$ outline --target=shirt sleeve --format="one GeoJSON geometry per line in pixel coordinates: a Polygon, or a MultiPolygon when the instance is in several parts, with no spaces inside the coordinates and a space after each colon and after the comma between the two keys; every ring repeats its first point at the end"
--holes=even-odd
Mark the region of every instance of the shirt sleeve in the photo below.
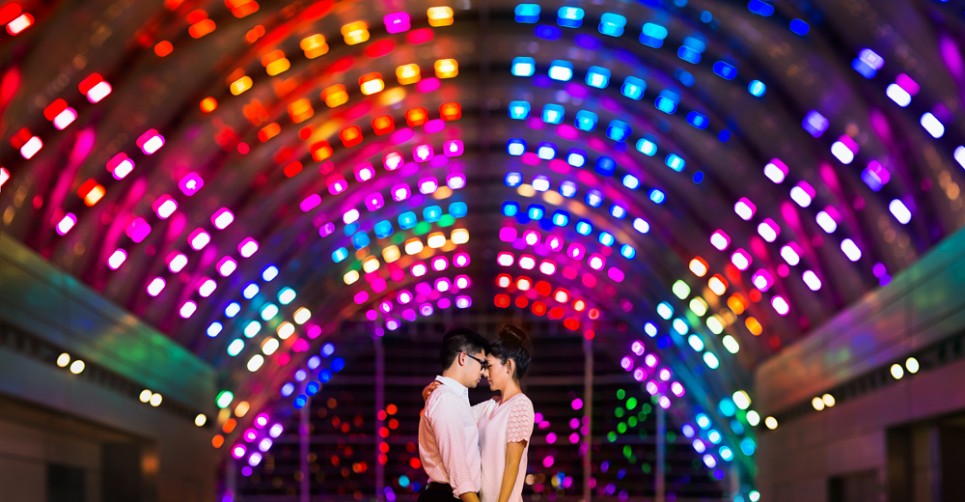
{"type": "Polygon", "coordinates": [[[466,408],[467,403],[460,403],[460,397],[448,392],[443,392],[433,404],[432,423],[444,468],[448,474],[448,480],[456,497],[464,493],[479,491],[480,456],[478,444],[478,430],[466,408]]]}
{"type": "Polygon", "coordinates": [[[518,399],[513,402],[508,420],[507,431],[507,442],[529,442],[534,428],[535,417],[534,408],[531,400],[527,399],[518,399]]]}

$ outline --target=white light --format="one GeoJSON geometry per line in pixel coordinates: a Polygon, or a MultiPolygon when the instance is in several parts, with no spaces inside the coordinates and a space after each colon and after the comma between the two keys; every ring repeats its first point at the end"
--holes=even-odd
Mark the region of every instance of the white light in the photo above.
{"type": "Polygon", "coordinates": [[[852,262],[856,262],[860,259],[862,255],[861,251],[855,243],[851,239],[847,238],[842,241],[841,245],[841,249],[844,253],[852,262]]]}
{"type": "Polygon", "coordinates": [[[773,307],[777,313],[783,316],[787,315],[789,311],[789,305],[783,297],[779,296],[772,297],[771,303],[773,307]]]}
{"type": "Polygon", "coordinates": [[[812,398],[811,402],[812,406],[816,411],[820,411],[824,410],[826,406],[824,402],[821,398],[816,396],[817,397],[812,398]]]}
{"type": "Polygon", "coordinates": [[[26,159],[30,159],[38,153],[43,147],[43,143],[41,139],[37,136],[33,136],[20,148],[20,152],[22,156],[26,159]]]}
{"type": "Polygon", "coordinates": [[[190,238],[190,244],[193,249],[197,250],[201,250],[210,243],[211,239],[210,235],[206,232],[199,229],[194,232],[190,238]]]}
{"type": "Polygon", "coordinates": [[[352,209],[348,211],[343,215],[343,220],[346,225],[349,225],[355,222],[360,218],[360,212],[356,209],[352,209]]]}
{"type": "Polygon", "coordinates": [[[217,284],[214,280],[210,278],[206,280],[199,286],[198,291],[199,295],[206,298],[210,296],[217,288],[217,284]]]}
{"type": "Polygon", "coordinates": [[[153,407],[157,407],[161,404],[163,399],[162,395],[158,393],[154,393],[151,397],[149,401],[150,405],[153,407]]]}
{"type": "Polygon", "coordinates": [[[911,103],[912,96],[900,86],[895,83],[891,83],[886,89],[886,95],[901,107],[906,107],[911,103]]]}
{"type": "Polygon", "coordinates": [[[910,211],[900,199],[893,199],[889,205],[889,210],[900,224],[907,224],[910,220],[912,216],[910,211]]]}
{"type": "Polygon", "coordinates": [[[224,277],[231,275],[237,268],[237,262],[233,259],[229,257],[226,257],[219,263],[218,268],[219,274],[224,277]]]}
{"type": "Polygon", "coordinates": [[[69,371],[73,374],[77,375],[83,372],[86,366],[84,362],[78,359],[72,362],[69,367],[69,371]]]}
{"type": "Polygon", "coordinates": [[[71,108],[67,108],[61,112],[54,118],[53,123],[55,127],[59,130],[63,130],[76,120],[77,116],[77,112],[71,108]]]}
{"type": "Polygon", "coordinates": [[[776,184],[780,184],[785,180],[787,172],[786,167],[781,167],[776,164],[772,161],[765,166],[764,171],[765,176],[769,179],[776,184]]]}
{"type": "Polygon", "coordinates": [[[954,156],[955,160],[959,163],[962,168],[965,168],[965,146],[960,145],[956,148],[954,152],[954,156]]]}
{"type": "Polygon", "coordinates": [[[294,313],[293,318],[297,324],[303,324],[308,321],[311,317],[311,312],[305,307],[300,308],[294,313]]]}
{"type": "Polygon", "coordinates": [[[261,354],[256,354],[250,358],[247,364],[247,369],[251,372],[256,372],[264,363],[264,358],[261,354]]]}
{"type": "Polygon", "coordinates": [[[933,115],[927,112],[922,115],[920,122],[923,128],[934,138],[940,138],[944,135],[945,129],[944,125],[933,115]]]}
{"type": "Polygon", "coordinates": [[[100,101],[110,94],[112,89],[110,85],[107,82],[101,81],[90,89],[86,94],[88,99],[92,103],[96,103],[100,101]]]}
{"type": "Polygon", "coordinates": [[[822,286],[822,282],[814,272],[810,270],[808,270],[803,273],[802,277],[806,285],[813,291],[818,291],[822,286]]]}
{"type": "Polygon", "coordinates": [[[759,413],[754,410],[749,410],[746,415],[746,418],[749,425],[756,427],[760,422],[760,417],[759,413]]]}
{"type": "Polygon", "coordinates": [[[234,215],[228,210],[223,208],[214,214],[212,218],[212,222],[215,226],[217,228],[222,230],[231,224],[234,220],[234,215]]]}
{"type": "Polygon", "coordinates": [[[207,421],[207,417],[203,414],[198,414],[195,418],[195,425],[198,427],[203,427],[206,423],[207,421]]]}
{"type": "Polygon", "coordinates": [[[126,261],[127,257],[127,253],[122,249],[116,249],[108,259],[108,264],[111,269],[116,270],[126,261]]]}
{"type": "Polygon", "coordinates": [[[71,358],[69,354],[65,353],[61,353],[58,357],[57,362],[56,361],[57,366],[63,368],[67,367],[70,363],[71,358]]]}
{"type": "Polygon", "coordinates": [[[146,404],[150,401],[152,396],[153,396],[153,392],[152,391],[148,389],[143,389],[139,395],[139,401],[145,404],[146,404]]]}
{"type": "Polygon", "coordinates": [[[190,318],[194,314],[197,309],[197,304],[192,301],[188,301],[183,304],[179,310],[179,315],[185,319],[190,318]]]}
{"type": "Polygon", "coordinates": [[[786,245],[781,248],[780,253],[785,262],[792,266],[797,266],[800,262],[800,256],[796,250],[789,245],[786,245]]]}
{"type": "Polygon", "coordinates": [[[758,232],[760,236],[768,242],[774,242],[776,239],[778,234],[778,230],[775,223],[771,220],[767,220],[758,225],[758,232]]]}
{"type": "Polygon", "coordinates": [[[826,233],[830,234],[834,232],[837,228],[837,223],[827,212],[822,210],[818,214],[816,217],[816,221],[818,224],[826,233]]]}
{"type": "Polygon", "coordinates": [[[188,263],[188,259],[185,255],[181,253],[177,253],[168,263],[168,267],[171,272],[176,274],[183,270],[188,263]]]}
{"type": "Polygon", "coordinates": [[[745,198],[741,198],[734,206],[735,213],[740,216],[743,220],[748,221],[753,217],[756,211],[756,206],[749,199],[745,198]]]}
{"type": "Polygon", "coordinates": [[[157,296],[164,289],[166,284],[165,280],[159,277],[155,277],[149,284],[147,288],[147,292],[152,296],[157,296]]]}
{"type": "Polygon", "coordinates": [[[172,215],[176,211],[178,206],[176,202],[168,196],[163,196],[166,200],[157,206],[156,213],[160,219],[166,219],[172,215]]]}
{"type": "MultiPolygon", "coordinates": [[[[649,223],[641,218],[636,218],[633,223],[633,228],[639,232],[639,233],[644,234],[648,233],[650,229],[649,223]]],[[[965,167],[965,152],[963,152],[963,167],[965,167]]],[[[965,150],[965,148],[962,149],[965,150]]]]}
{"type": "Polygon", "coordinates": [[[777,419],[772,416],[768,416],[764,421],[765,426],[770,430],[774,430],[778,428],[778,423],[777,419]]]}
{"type": "Polygon", "coordinates": [[[803,188],[799,184],[791,189],[790,194],[791,199],[803,208],[809,207],[813,201],[812,196],[803,188]]]}
{"type": "Polygon", "coordinates": [[[855,156],[853,151],[846,145],[840,141],[836,141],[831,148],[831,152],[838,160],[844,164],[849,164],[853,161],[855,156]]]}

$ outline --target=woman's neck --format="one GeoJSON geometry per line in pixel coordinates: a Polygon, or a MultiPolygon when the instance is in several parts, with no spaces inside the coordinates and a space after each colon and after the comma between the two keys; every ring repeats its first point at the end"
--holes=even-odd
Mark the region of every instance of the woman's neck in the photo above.
{"type": "Polygon", "coordinates": [[[501,401],[504,402],[518,394],[521,393],[521,389],[519,385],[514,381],[509,381],[501,393],[501,401]]]}

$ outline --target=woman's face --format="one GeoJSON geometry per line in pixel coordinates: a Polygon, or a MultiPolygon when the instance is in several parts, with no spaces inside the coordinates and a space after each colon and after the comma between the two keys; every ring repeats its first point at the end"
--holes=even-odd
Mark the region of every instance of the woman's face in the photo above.
{"type": "Polygon", "coordinates": [[[488,371],[488,379],[492,390],[503,391],[506,387],[506,383],[512,379],[512,377],[510,372],[509,359],[505,365],[499,358],[492,355],[487,355],[488,371]]]}

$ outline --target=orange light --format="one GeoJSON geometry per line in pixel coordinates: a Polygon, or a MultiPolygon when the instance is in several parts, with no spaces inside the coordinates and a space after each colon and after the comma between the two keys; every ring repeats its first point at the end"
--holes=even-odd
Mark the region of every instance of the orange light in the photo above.
{"type": "Polygon", "coordinates": [[[306,58],[313,59],[323,55],[329,51],[329,47],[324,36],[320,34],[316,34],[303,38],[300,42],[300,47],[303,51],[306,58]]]}
{"type": "Polygon", "coordinates": [[[87,194],[84,198],[84,202],[88,207],[92,207],[98,203],[106,194],[106,190],[104,186],[98,184],[94,187],[87,194]]]}
{"type": "Polygon", "coordinates": [[[712,291],[719,296],[722,296],[726,291],[728,284],[725,278],[719,274],[716,274],[710,278],[708,282],[708,285],[711,290],[712,291]]]}
{"type": "Polygon", "coordinates": [[[225,437],[220,434],[216,434],[212,439],[211,443],[213,447],[217,449],[222,447],[225,441],[225,437]]]}
{"type": "Polygon", "coordinates": [[[356,21],[342,26],[341,31],[346,43],[349,45],[355,45],[366,42],[369,38],[369,32],[367,28],[367,24],[363,21],[356,21]]]}
{"type": "Polygon", "coordinates": [[[450,121],[457,120],[461,118],[462,112],[461,107],[458,103],[452,102],[448,102],[450,103],[445,103],[440,106],[440,115],[443,120],[450,121]]]}
{"type": "Polygon", "coordinates": [[[191,25],[188,30],[189,34],[192,38],[199,39],[212,32],[216,29],[216,24],[212,19],[206,18],[191,25]]]}
{"type": "Polygon", "coordinates": [[[747,302],[743,295],[739,293],[735,293],[728,298],[727,303],[728,306],[735,314],[740,315],[744,313],[747,306],[747,302]]]}
{"type": "Polygon", "coordinates": [[[702,258],[698,256],[692,259],[689,264],[689,268],[692,273],[699,277],[702,277],[706,275],[708,271],[708,265],[706,261],[702,258]]]}
{"type": "Polygon", "coordinates": [[[421,80],[421,70],[419,66],[415,64],[407,64],[396,67],[396,76],[400,85],[405,85],[417,83],[421,80]]]}
{"type": "Polygon", "coordinates": [[[268,75],[273,76],[283,73],[291,67],[290,62],[281,50],[274,50],[262,57],[261,61],[268,75]]]}
{"type": "Polygon", "coordinates": [[[245,34],[244,38],[246,42],[250,45],[255,43],[266,35],[266,30],[263,25],[260,24],[253,27],[245,34]]]}
{"type": "Polygon", "coordinates": [[[165,57],[173,52],[173,44],[169,41],[163,40],[154,45],[154,50],[155,54],[160,57],[165,57]]]}
{"type": "Polygon", "coordinates": [[[458,62],[454,59],[440,59],[435,62],[434,65],[436,76],[441,79],[452,78],[458,75],[458,62]]]}
{"type": "Polygon", "coordinates": [[[259,130],[258,135],[258,139],[262,142],[266,142],[272,138],[276,136],[281,132],[281,128],[279,124],[275,122],[273,122],[266,125],[259,130]]]}
{"type": "Polygon", "coordinates": [[[373,119],[372,124],[373,130],[376,135],[383,135],[392,132],[395,128],[394,120],[391,116],[385,115],[373,119]]]}
{"type": "Polygon", "coordinates": [[[748,330],[755,336],[759,336],[763,330],[762,325],[758,322],[756,318],[752,317],[748,317],[745,321],[745,324],[748,330]]]}
{"type": "Polygon", "coordinates": [[[430,26],[435,27],[439,27],[452,25],[454,21],[453,18],[453,11],[451,7],[445,6],[440,7],[432,7],[427,10],[427,15],[430,26]]]}
{"type": "Polygon", "coordinates": [[[380,73],[376,72],[365,74],[359,77],[359,85],[363,95],[371,95],[379,92],[383,90],[385,86],[380,73]]]}
{"type": "Polygon", "coordinates": [[[345,87],[341,84],[335,84],[323,90],[322,97],[326,104],[331,108],[337,107],[347,102],[349,98],[345,87]]]}
{"type": "Polygon", "coordinates": [[[207,97],[202,100],[200,104],[200,108],[203,113],[210,113],[217,109],[218,105],[217,100],[213,97],[207,97]]]}
{"type": "Polygon", "coordinates": [[[236,96],[240,95],[247,91],[252,87],[253,83],[252,79],[246,75],[242,75],[242,76],[232,81],[229,86],[229,89],[232,94],[236,96]]]}
{"type": "Polygon", "coordinates": [[[352,147],[362,142],[363,138],[361,130],[358,126],[351,126],[342,130],[339,135],[342,142],[345,147],[352,147]]]}
{"type": "Polygon", "coordinates": [[[582,312],[586,307],[586,303],[582,300],[576,300],[573,305],[574,310],[578,312],[582,312]]]}
{"type": "Polygon", "coordinates": [[[258,11],[259,7],[258,3],[253,0],[226,0],[226,4],[236,18],[243,18],[258,11]]]}
{"type": "Polygon", "coordinates": [[[305,98],[301,98],[292,102],[288,107],[288,113],[293,123],[300,123],[306,121],[314,115],[314,110],[309,99],[305,98]]]}
{"type": "Polygon", "coordinates": [[[321,141],[312,145],[312,156],[315,161],[320,162],[325,160],[331,157],[333,153],[333,149],[327,141],[321,141]]]}
{"type": "Polygon", "coordinates": [[[428,114],[425,108],[417,107],[419,108],[412,108],[406,112],[406,120],[407,124],[411,127],[415,127],[420,126],[426,123],[428,119],[428,114]]]}
{"type": "Polygon", "coordinates": [[[386,412],[390,415],[394,415],[397,413],[398,409],[396,405],[389,403],[386,408],[386,412]]]}
{"type": "Polygon", "coordinates": [[[237,421],[233,418],[229,418],[223,425],[222,429],[224,433],[229,434],[234,430],[237,425],[237,421]]]}

